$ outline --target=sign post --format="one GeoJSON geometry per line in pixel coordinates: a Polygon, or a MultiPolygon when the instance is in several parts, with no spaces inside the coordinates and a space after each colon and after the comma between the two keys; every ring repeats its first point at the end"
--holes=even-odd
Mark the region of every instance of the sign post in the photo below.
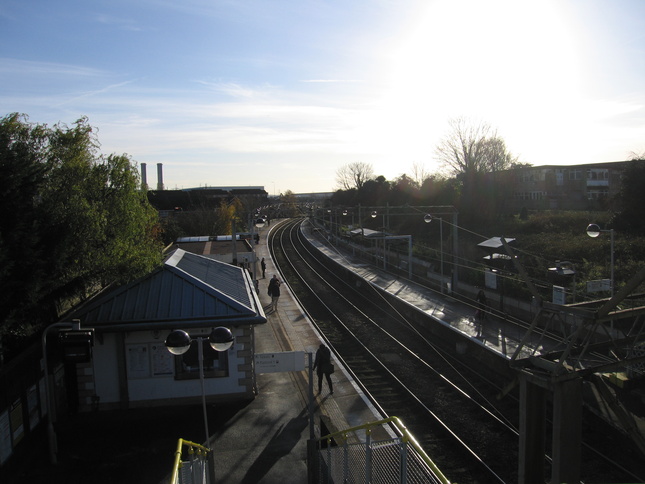
{"type": "MultiPolygon", "coordinates": [[[[291,351],[292,352],[256,353],[254,356],[256,374],[263,373],[270,373],[300,371],[305,370],[304,359],[305,352],[301,351],[291,351]]],[[[310,438],[314,438],[313,398],[313,354],[308,351],[309,388],[308,386],[309,400],[309,416],[310,438]]]]}

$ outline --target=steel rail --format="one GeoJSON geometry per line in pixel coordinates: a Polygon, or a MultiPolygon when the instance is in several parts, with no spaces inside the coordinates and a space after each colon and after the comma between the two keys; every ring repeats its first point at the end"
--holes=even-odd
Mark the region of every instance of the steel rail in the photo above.
{"type": "MultiPolygon", "coordinates": [[[[352,335],[355,344],[359,345],[365,353],[371,357],[372,363],[378,365],[409,397],[416,401],[433,420],[463,449],[497,482],[505,482],[471,447],[434,412],[430,409],[368,348],[361,342],[350,328],[336,315],[334,310],[318,295],[309,282],[301,279],[300,283],[305,286],[326,310],[335,318],[337,324],[343,328],[347,334],[352,335]]],[[[333,289],[339,299],[343,300],[352,307],[374,328],[378,330],[397,345],[419,361],[428,369],[434,370],[431,366],[374,321],[359,308],[345,297],[340,291],[333,289]]],[[[478,408],[483,410],[496,420],[508,430],[512,432],[517,432],[500,420],[481,405],[473,400],[467,393],[458,388],[457,393],[468,400],[478,408]]],[[[295,234],[299,232],[299,224],[292,222],[281,227],[283,232],[288,234],[292,242],[295,234]]],[[[359,381],[358,376],[351,370],[351,366],[335,351],[336,356],[351,373],[353,378],[359,381]]],[[[318,273],[312,266],[305,261],[305,257],[301,252],[297,252],[297,256],[314,272],[318,273]]],[[[457,390],[458,386],[439,373],[435,372],[438,377],[449,383],[457,390]]],[[[274,261],[276,263],[275,249],[272,242],[271,250],[274,261]]],[[[287,260],[293,271],[298,272],[291,260],[287,260]]],[[[365,389],[372,400],[376,400],[369,390],[365,389]]],[[[280,269],[280,273],[284,277],[284,270],[280,269]]],[[[318,327],[319,332],[324,333],[323,329],[318,327]]],[[[321,280],[325,279],[319,274],[321,280]]],[[[362,389],[366,387],[361,384],[362,389]]]]}

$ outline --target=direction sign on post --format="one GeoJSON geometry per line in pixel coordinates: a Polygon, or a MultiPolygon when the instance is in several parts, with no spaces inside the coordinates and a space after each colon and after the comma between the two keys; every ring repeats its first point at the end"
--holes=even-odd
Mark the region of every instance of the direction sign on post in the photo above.
{"type": "Polygon", "coordinates": [[[305,370],[304,351],[293,351],[289,352],[263,353],[255,353],[255,373],[261,373],[287,372],[294,371],[301,371],[305,370]]]}
{"type": "Polygon", "coordinates": [[[603,279],[600,280],[587,281],[587,293],[599,292],[606,291],[611,291],[611,279],[603,279]]]}

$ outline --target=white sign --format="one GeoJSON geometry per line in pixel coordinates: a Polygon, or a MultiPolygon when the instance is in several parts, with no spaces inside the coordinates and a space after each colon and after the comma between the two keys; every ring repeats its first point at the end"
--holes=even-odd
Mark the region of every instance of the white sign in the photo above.
{"type": "Polygon", "coordinates": [[[485,286],[490,289],[497,289],[497,274],[494,272],[490,270],[486,270],[485,273],[485,286]]]}
{"type": "Polygon", "coordinates": [[[557,286],[553,286],[553,293],[552,295],[554,304],[565,305],[566,303],[566,292],[564,288],[565,287],[557,286]]]}
{"type": "Polygon", "coordinates": [[[305,368],[304,351],[293,351],[291,352],[261,353],[255,354],[255,369],[256,373],[271,373],[278,372],[301,371],[305,368]]]}
{"type": "Polygon", "coordinates": [[[587,281],[587,293],[599,292],[604,291],[611,291],[611,279],[603,279],[601,280],[587,281]]]}

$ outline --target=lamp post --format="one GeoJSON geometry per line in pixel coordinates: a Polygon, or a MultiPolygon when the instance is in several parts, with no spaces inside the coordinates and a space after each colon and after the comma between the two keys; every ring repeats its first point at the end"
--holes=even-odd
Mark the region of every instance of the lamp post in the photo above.
{"type": "MultiPolygon", "coordinates": [[[[385,270],[387,269],[386,252],[386,239],[385,241],[386,227],[385,222],[386,222],[385,218],[385,214],[383,214],[383,231],[382,229],[383,235],[383,269],[385,270]]],[[[379,213],[375,210],[371,212],[371,218],[376,218],[378,214],[379,213]]]]}
{"type": "MultiPolygon", "coordinates": [[[[443,257],[443,244],[442,217],[438,218],[439,222],[440,236],[440,269],[441,279],[440,286],[441,294],[445,293],[444,292],[444,273],[443,266],[444,268],[443,257]]],[[[424,222],[429,223],[433,220],[433,216],[430,214],[426,214],[424,217],[424,222]]]]}
{"type": "MultiPolygon", "coordinates": [[[[253,281],[254,285],[256,284],[257,276],[256,277],[257,267],[257,260],[254,242],[256,242],[253,240],[251,242],[253,248],[252,252],[253,258],[253,281]]],[[[266,222],[264,218],[263,218],[256,214],[256,218],[253,221],[253,227],[257,228],[259,229],[265,226],[266,222]]],[[[254,237],[253,228],[252,229],[252,240],[254,237]]],[[[259,230],[258,232],[257,232],[259,237],[259,230]]]]}
{"type": "Polygon", "coordinates": [[[610,288],[612,298],[614,293],[614,229],[604,230],[600,229],[597,224],[589,224],[586,229],[586,232],[589,237],[596,238],[600,235],[601,232],[610,232],[610,252],[611,250],[610,259],[610,288]]]}
{"type": "MultiPolygon", "coordinates": [[[[165,345],[172,355],[181,355],[187,352],[192,342],[197,340],[198,348],[198,356],[199,374],[201,386],[204,427],[206,440],[206,446],[208,446],[210,437],[209,430],[206,406],[206,399],[204,383],[203,352],[203,337],[199,336],[193,340],[188,333],[182,330],[175,330],[168,335],[165,341],[165,345]]],[[[227,351],[233,344],[234,338],[230,329],[223,327],[215,327],[207,338],[211,347],[215,350],[219,352],[227,351]]]]}
{"type": "Polygon", "coordinates": [[[82,330],[80,320],[76,319],[71,322],[67,322],[53,323],[44,330],[41,339],[43,358],[46,405],[48,417],[47,428],[50,463],[55,465],[58,463],[57,456],[58,448],[56,435],[54,425],[56,418],[56,407],[54,404],[52,392],[49,379],[49,369],[47,347],[47,337],[50,330],[55,329],[59,331],[59,340],[64,349],[64,360],[70,362],[86,362],[91,360],[94,330],[90,328],[82,330]],[[64,334],[60,330],[66,330],[64,334]]]}

